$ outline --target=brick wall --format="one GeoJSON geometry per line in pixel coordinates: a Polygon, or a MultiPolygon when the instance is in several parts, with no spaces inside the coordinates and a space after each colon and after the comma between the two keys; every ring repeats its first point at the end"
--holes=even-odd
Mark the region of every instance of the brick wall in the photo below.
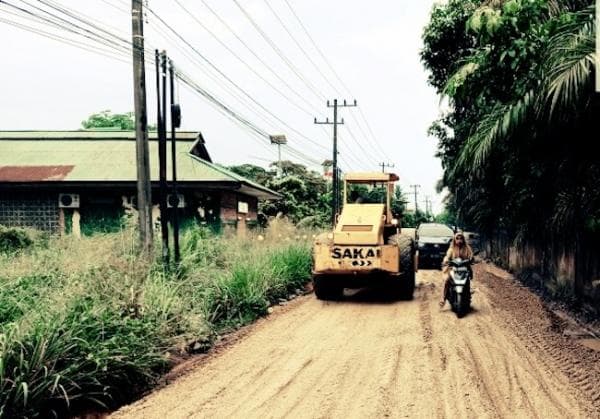
{"type": "Polygon", "coordinates": [[[257,212],[258,202],[257,198],[246,195],[229,192],[223,192],[221,196],[221,201],[220,210],[221,220],[225,222],[230,221],[237,221],[239,217],[248,218],[252,220],[257,220],[257,212]],[[238,203],[239,201],[248,203],[248,213],[244,214],[238,213],[238,203]]]}
{"type": "Polygon", "coordinates": [[[13,227],[29,227],[53,233],[58,233],[60,229],[59,217],[58,198],[57,194],[42,194],[38,193],[24,194],[17,194],[2,192],[0,195],[0,224],[13,227]]]}

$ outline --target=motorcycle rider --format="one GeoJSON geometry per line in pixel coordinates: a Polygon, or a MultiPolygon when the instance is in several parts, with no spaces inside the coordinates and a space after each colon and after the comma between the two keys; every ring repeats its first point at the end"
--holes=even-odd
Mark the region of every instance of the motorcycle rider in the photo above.
{"type": "Polygon", "coordinates": [[[448,262],[453,259],[458,258],[472,260],[474,256],[473,250],[467,242],[463,233],[458,231],[454,236],[442,263],[442,276],[444,280],[444,287],[442,297],[439,303],[440,307],[444,306],[448,289],[450,285],[450,279],[448,262]]]}

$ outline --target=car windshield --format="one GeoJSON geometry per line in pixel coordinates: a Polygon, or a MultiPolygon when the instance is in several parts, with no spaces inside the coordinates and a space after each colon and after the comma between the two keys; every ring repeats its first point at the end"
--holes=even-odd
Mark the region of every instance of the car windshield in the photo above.
{"type": "Polygon", "coordinates": [[[430,224],[422,225],[418,228],[418,233],[420,236],[437,237],[452,237],[454,233],[452,229],[444,225],[430,224]]]}

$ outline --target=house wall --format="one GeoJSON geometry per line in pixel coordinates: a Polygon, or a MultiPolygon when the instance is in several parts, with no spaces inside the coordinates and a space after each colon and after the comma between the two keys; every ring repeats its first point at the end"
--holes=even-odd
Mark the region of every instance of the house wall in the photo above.
{"type": "Polygon", "coordinates": [[[7,192],[3,191],[0,195],[0,224],[11,227],[28,227],[48,232],[55,233],[60,231],[60,213],[58,205],[58,194],[54,193],[21,193],[7,192]]]}
{"type": "Polygon", "coordinates": [[[224,192],[221,194],[220,213],[221,221],[226,224],[236,224],[240,221],[255,223],[257,219],[258,207],[258,199],[254,197],[233,192],[224,192]],[[238,211],[240,202],[244,202],[248,204],[248,213],[242,213],[238,211]]]}
{"type": "MultiPolygon", "coordinates": [[[[29,227],[56,234],[64,232],[65,226],[67,235],[72,232],[72,222],[73,210],[67,209],[62,212],[63,219],[61,222],[61,211],[58,206],[58,191],[45,192],[41,193],[35,190],[16,192],[0,192],[0,224],[8,226],[23,227],[29,227]]],[[[182,219],[187,219],[207,222],[211,225],[215,222],[234,227],[239,226],[242,220],[246,226],[252,227],[256,224],[258,200],[253,197],[229,191],[204,193],[200,191],[181,191],[185,196],[188,207],[180,211],[182,219]],[[248,206],[248,213],[238,213],[238,202],[246,202],[248,206]],[[199,215],[198,207],[204,208],[204,218],[199,215]]],[[[119,230],[124,212],[121,196],[133,196],[135,191],[82,191],[68,190],[73,193],[79,192],[81,205],[79,210],[82,234],[89,235],[98,232],[110,232],[119,230]]]]}

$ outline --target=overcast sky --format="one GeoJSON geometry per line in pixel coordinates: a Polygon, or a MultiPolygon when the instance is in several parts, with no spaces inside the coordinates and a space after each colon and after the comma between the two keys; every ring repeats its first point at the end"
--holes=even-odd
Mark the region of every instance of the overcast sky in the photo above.
{"type": "MultiPolygon", "coordinates": [[[[356,99],[374,134],[370,131],[358,109],[339,109],[346,124],[339,129],[340,164],[343,170],[380,170],[379,162],[393,163],[406,193],[412,183],[422,185],[420,198],[432,195],[435,209],[440,210],[442,198],[435,195],[435,184],[442,174],[440,163],[435,157],[436,140],[427,137],[427,128],[439,114],[439,99],[426,82],[427,75],[419,59],[422,29],[426,22],[434,0],[319,1],[315,0],[287,0],[349,91],[341,84],[314,47],[284,0],[236,0],[193,0],[178,0],[190,13],[183,10],[175,0],[149,0],[148,6],[241,89],[243,93],[211,70],[191,48],[179,41],[149,12],[145,29],[147,47],[165,49],[180,69],[234,110],[268,133],[286,134],[290,146],[319,162],[331,158],[332,127],[313,125],[313,118],[332,120],[332,110],[326,107],[326,99],[356,99]],[[280,57],[248,19],[239,6],[248,14],[284,57],[280,57]],[[298,43],[313,61],[308,60],[298,43]]],[[[123,62],[15,28],[2,21],[7,20],[37,27],[52,33],[89,43],[87,39],[73,36],[13,15],[14,10],[0,3],[0,36],[3,48],[0,69],[0,130],[19,129],[78,129],[87,115],[106,109],[119,113],[133,110],[132,73],[130,56],[123,56],[123,62]]],[[[278,155],[266,139],[259,139],[215,109],[213,105],[180,83],[178,96],[183,110],[183,129],[202,131],[213,160],[228,165],[249,162],[265,166],[278,155]]],[[[129,39],[131,31],[130,4],[123,0],[49,0],[95,19],[108,30],[129,39]]],[[[150,122],[155,120],[154,67],[147,64],[148,105],[150,122]]],[[[6,0],[12,4],[28,8],[22,0],[6,0]]],[[[34,6],[43,7],[37,0],[24,0],[34,6]]],[[[285,149],[282,158],[298,160],[290,156],[285,149]]]]}

